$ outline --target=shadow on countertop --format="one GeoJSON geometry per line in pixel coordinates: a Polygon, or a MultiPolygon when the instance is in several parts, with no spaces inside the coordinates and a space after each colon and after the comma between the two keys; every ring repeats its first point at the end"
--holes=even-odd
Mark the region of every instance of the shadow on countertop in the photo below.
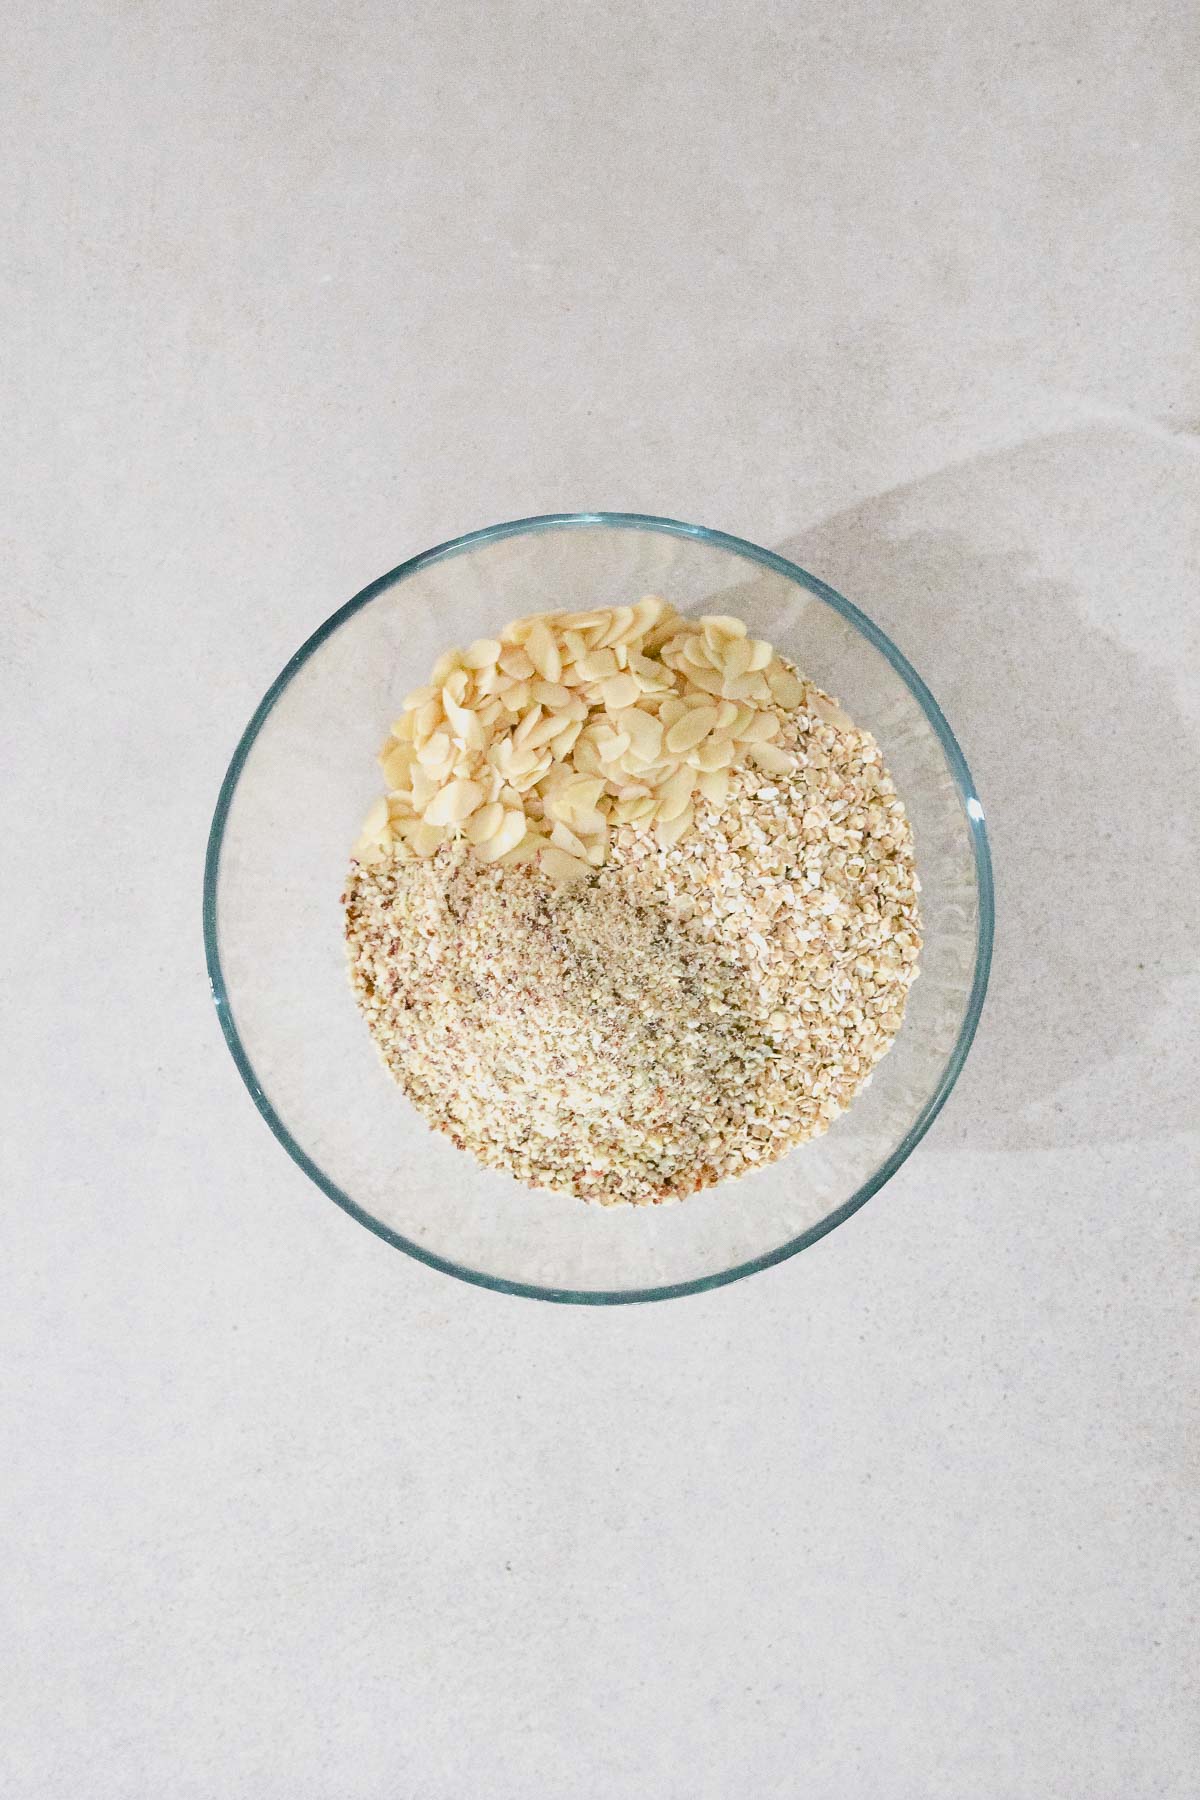
{"type": "MultiPolygon", "coordinates": [[[[1086,622],[1083,592],[1040,573],[1039,517],[1053,517],[1054,561],[1071,565],[1071,533],[1081,533],[1079,564],[1088,572],[1097,566],[1097,536],[1115,505],[1138,500],[1111,487],[1142,454],[1125,434],[1102,429],[1045,439],[975,460],[864,502],[775,547],[861,604],[893,637],[928,681],[961,741],[987,812],[996,871],[997,937],[991,988],[976,1042],[957,1090],[930,1140],[931,1149],[1026,1149],[1134,1139],[1197,1123],[1197,1047],[1172,1014],[1171,983],[1196,969],[1200,883],[1200,755],[1174,699],[1171,676],[1086,622]]],[[[1161,444],[1138,465],[1162,502],[1161,444]]],[[[1179,570],[1179,599],[1156,592],[1155,605],[1188,606],[1187,570],[1179,570]]],[[[1196,464],[1190,461],[1177,483],[1185,507],[1196,464]]]]}

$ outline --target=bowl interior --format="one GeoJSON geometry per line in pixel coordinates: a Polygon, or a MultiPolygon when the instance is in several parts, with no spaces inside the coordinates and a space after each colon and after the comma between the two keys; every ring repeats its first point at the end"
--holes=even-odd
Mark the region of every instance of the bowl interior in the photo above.
{"type": "Polygon", "coordinates": [[[289,1151],[335,1200],[400,1247],[468,1279],[552,1298],[598,1301],[659,1297],[734,1278],[790,1254],[844,1218],[887,1179],[927,1127],[962,1065],[982,1000],[991,930],[991,894],[982,814],[959,750],[931,698],[895,648],[853,607],[799,569],[737,540],[664,521],[590,515],[518,523],[459,540],[401,567],[340,609],[286,666],[248,727],[224,783],[210,842],[204,918],[211,973],[224,1031],[257,1105],[289,1151]],[[601,1208],[526,1188],[478,1165],[429,1129],[383,1071],[347,986],[339,901],[351,843],[379,784],[375,754],[406,690],[424,681],[436,655],[534,609],[621,603],[660,592],[686,612],[740,613],[875,734],[912,819],[922,891],[926,946],[901,1033],[864,1092],[826,1134],[768,1169],[662,1208],[601,1208]]]}

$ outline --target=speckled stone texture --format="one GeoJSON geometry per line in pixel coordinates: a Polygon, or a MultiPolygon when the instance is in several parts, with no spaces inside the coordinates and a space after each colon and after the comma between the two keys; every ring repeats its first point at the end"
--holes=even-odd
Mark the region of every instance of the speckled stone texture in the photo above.
{"type": "Polygon", "coordinates": [[[0,1332],[5,1670],[0,1789],[17,1800],[643,1800],[1195,1800],[1200,1753],[1195,1592],[1197,660],[1197,18],[1187,5],[849,6],[533,3],[49,4],[12,11],[3,54],[6,238],[3,685],[6,863],[0,940],[10,1053],[0,1100],[5,1220],[0,1332]],[[232,746],[269,680],[337,603],[411,552],[494,519],[579,507],[648,510],[709,523],[788,551],[872,611],[925,675],[965,742],[992,826],[1000,913],[993,995],[962,1083],[924,1145],[873,1203],[803,1256],[732,1288],[662,1306],[573,1311],[468,1289],[397,1254],[335,1209],[283,1154],[251,1107],[211,1016],[198,925],[207,820],[232,746]]]}

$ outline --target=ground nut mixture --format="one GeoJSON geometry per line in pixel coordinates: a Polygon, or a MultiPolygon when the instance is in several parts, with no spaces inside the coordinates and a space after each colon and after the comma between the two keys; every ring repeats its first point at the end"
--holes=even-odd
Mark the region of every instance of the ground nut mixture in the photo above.
{"type": "Polygon", "coordinates": [[[604,859],[570,875],[536,857],[479,859],[465,830],[416,855],[399,840],[353,862],[344,902],[353,991],[389,1071],[431,1124],[484,1162],[528,1183],[605,1203],[659,1203],[762,1166],[821,1131],[847,1106],[898,1031],[920,948],[917,885],[909,825],[873,739],[786,664],[801,703],[757,702],[774,720],[768,734],[753,738],[713,798],[694,786],[685,832],[661,831],[661,813],[609,824],[604,859]]]}

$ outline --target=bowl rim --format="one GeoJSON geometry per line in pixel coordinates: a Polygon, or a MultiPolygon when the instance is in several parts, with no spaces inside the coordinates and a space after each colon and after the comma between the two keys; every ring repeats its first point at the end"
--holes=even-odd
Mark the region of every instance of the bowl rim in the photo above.
{"type": "Polygon", "coordinates": [[[926,683],[891,639],[857,606],[803,567],[772,551],[725,532],[657,515],[604,511],[543,514],[507,521],[447,540],[404,561],[363,588],[328,617],[295,652],[267,690],[240,737],[221,784],[207,841],[203,889],[203,943],[212,995],[225,1041],[258,1111],[291,1158],[329,1198],[378,1237],[430,1267],[489,1290],[553,1302],[588,1305],[630,1304],[673,1298],[717,1288],[783,1262],[824,1237],[862,1207],[901,1167],[940,1112],[962,1069],[974,1037],[986,995],[994,935],[994,883],[984,811],[962,749],[926,683]],[[841,614],[885,657],[913,694],[938,738],[961,801],[972,842],[978,897],[976,953],[972,985],[960,1029],[934,1090],[898,1145],[850,1198],[815,1225],[772,1250],[723,1271],[665,1285],[614,1291],[547,1287],[491,1275],[454,1262],[404,1237],[363,1209],[314,1162],[278,1115],[259,1081],[238,1032],[221,964],[218,936],[218,887],[224,834],[236,787],[255,741],[281,694],[308,660],[340,626],[384,592],[425,567],[480,546],[517,535],[592,526],[647,530],[698,539],[757,563],[805,587],[841,614]]]}

